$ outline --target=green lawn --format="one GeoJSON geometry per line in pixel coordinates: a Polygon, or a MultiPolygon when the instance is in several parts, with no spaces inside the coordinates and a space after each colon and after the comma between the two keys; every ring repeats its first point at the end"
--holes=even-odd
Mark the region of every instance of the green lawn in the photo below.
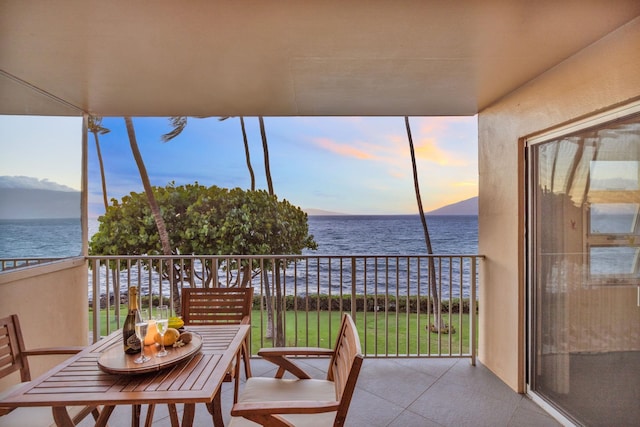
{"type": "MultiPolygon", "coordinates": [[[[359,332],[364,352],[368,355],[401,355],[416,354],[419,346],[421,354],[448,355],[450,347],[453,354],[470,354],[469,314],[462,314],[462,335],[460,334],[460,317],[456,314],[450,317],[456,331],[453,335],[428,333],[426,327],[429,323],[426,315],[399,313],[390,313],[385,317],[384,313],[358,312],[354,318],[359,332]],[[462,347],[460,350],[460,340],[462,336],[462,347]]],[[[340,313],[323,311],[310,313],[289,311],[286,315],[286,346],[311,346],[332,347],[340,324],[340,313]]],[[[261,337],[266,329],[266,313],[264,317],[261,330],[260,311],[254,311],[252,318],[252,352],[255,353],[259,347],[271,347],[271,340],[263,339],[261,342],[261,337]]],[[[449,323],[449,316],[445,314],[445,321],[449,323]]]]}
{"type": "MultiPolygon", "coordinates": [[[[462,314],[462,334],[460,330],[460,318],[458,314],[444,315],[445,321],[452,324],[456,331],[453,335],[429,333],[426,328],[429,323],[426,315],[397,313],[369,312],[357,312],[355,318],[365,355],[388,355],[393,356],[414,355],[418,353],[418,346],[421,355],[449,355],[450,347],[452,355],[470,353],[469,314],[462,314]]],[[[307,313],[303,311],[287,311],[285,316],[286,336],[286,346],[311,346],[332,347],[340,324],[340,312],[316,311],[307,313]]],[[[271,339],[262,338],[266,330],[266,312],[261,316],[260,310],[254,310],[252,316],[252,353],[256,354],[259,348],[272,346],[271,339]]],[[[101,310],[101,335],[107,335],[106,310],[101,310]]],[[[113,307],[109,313],[110,331],[118,329],[113,307]]],[[[121,326],[127,312],[127,307],[123,305],[121,309],[121,326]]],[[[89,314],[89,324],[92,329],[92,310],[89,314]]]]}

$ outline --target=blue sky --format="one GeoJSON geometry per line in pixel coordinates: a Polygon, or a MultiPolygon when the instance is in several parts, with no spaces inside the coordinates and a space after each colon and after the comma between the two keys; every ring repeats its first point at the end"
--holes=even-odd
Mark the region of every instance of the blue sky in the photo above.
{"type": "Polygon", "coordinates": [[[44,117],[22,116],[0,116],[0,176],[26,176],[50,181],[76,189],[80,190],[82,125],[82,118],[74,117],[44,117]]]}
{"type": "MultiPolygon", "coordinates": [[[[277,118],[265,117],[265,124],[269,145],[270,167],[276,194],[303,208],[353,214],[411,214],[417,212],[408,142],[403,117],[311,117],[277,118]]],[[[250,184],[239,119],[190,118],[184,133],[168,143],[162,143],[160,137],[171,129],[167,118],[133,118],[139,146],[153,185],[163,186],[172,181],[179,185],[197,181],[203,185],[249,188],[250,184]]],[[[423,205],[427,211],[477,195],[477,117],[411,117],[423,205]]],[[[42,118],[33,118],[17,132],[12,131],[14,118],[1,118],[0,149],[6,154],[0,164],[0,175],[22,175],[45,179],[79,189],[80,166],[78,145],[81,137],[77,118],[60,120],[56,126],[42,118]],[[57,147],[66,147],[51,152],[54,134],[57,147]],[[25,155],[25,147],[31,155],[25,155]]],[[[142,191],[142,186],[132,154],[123,118],[104,118],[103,125],[112,131],[100,137],[109,198],[119,198],[132,191],[142,191]]],[[[246,124],[257,189],[267,189],[258,119],[248,116],[246,124]]],[[[99,216],[103,211],[99,171],[93,135],[89,134],[89,216],[99,216]]]]}

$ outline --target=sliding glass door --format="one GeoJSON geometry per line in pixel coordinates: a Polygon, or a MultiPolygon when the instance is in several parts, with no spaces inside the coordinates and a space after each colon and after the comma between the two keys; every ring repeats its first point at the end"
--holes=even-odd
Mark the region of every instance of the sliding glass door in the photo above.
{"type": "Polygon", "coordinates": [[[529,177],[528,261],[529,305],[529,390],[576,423],[589,426],[640,425],[640,117],[637,105],[569,128],[529,140],[527,146],[529,177]]]}

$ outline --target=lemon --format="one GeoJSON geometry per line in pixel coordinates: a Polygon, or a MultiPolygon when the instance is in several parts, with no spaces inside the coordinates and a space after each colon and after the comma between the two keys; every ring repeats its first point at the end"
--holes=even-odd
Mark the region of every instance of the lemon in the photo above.
{"type": "MultiPolygon", "coordinates": [[[[176,342],[180,335],[180,333],[177,329],[173,328],[168,328],[164,335],[164,346],[172,346],[176,342]]],[[[154,341],[159,344],[163,343],[162,342],[162,338],[160,334],[156,333],[154,337],[154,341]]]]}

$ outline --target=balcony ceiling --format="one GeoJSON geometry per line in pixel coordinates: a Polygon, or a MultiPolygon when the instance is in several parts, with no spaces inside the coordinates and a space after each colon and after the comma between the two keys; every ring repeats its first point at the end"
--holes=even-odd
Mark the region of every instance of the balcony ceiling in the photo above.
{"type": "Polygon", "coordinates": [[[158,116],[181,115],[201,116],[472,115],[639,15],[640,0],[514,0],[476,1],[409,0],[389,1],[365,0],[228,0],[125,0],[94,1],[80,0],[34,1],[0,0],[0,114],[77,115],[83,111],[104,116],[158,116]]]}

